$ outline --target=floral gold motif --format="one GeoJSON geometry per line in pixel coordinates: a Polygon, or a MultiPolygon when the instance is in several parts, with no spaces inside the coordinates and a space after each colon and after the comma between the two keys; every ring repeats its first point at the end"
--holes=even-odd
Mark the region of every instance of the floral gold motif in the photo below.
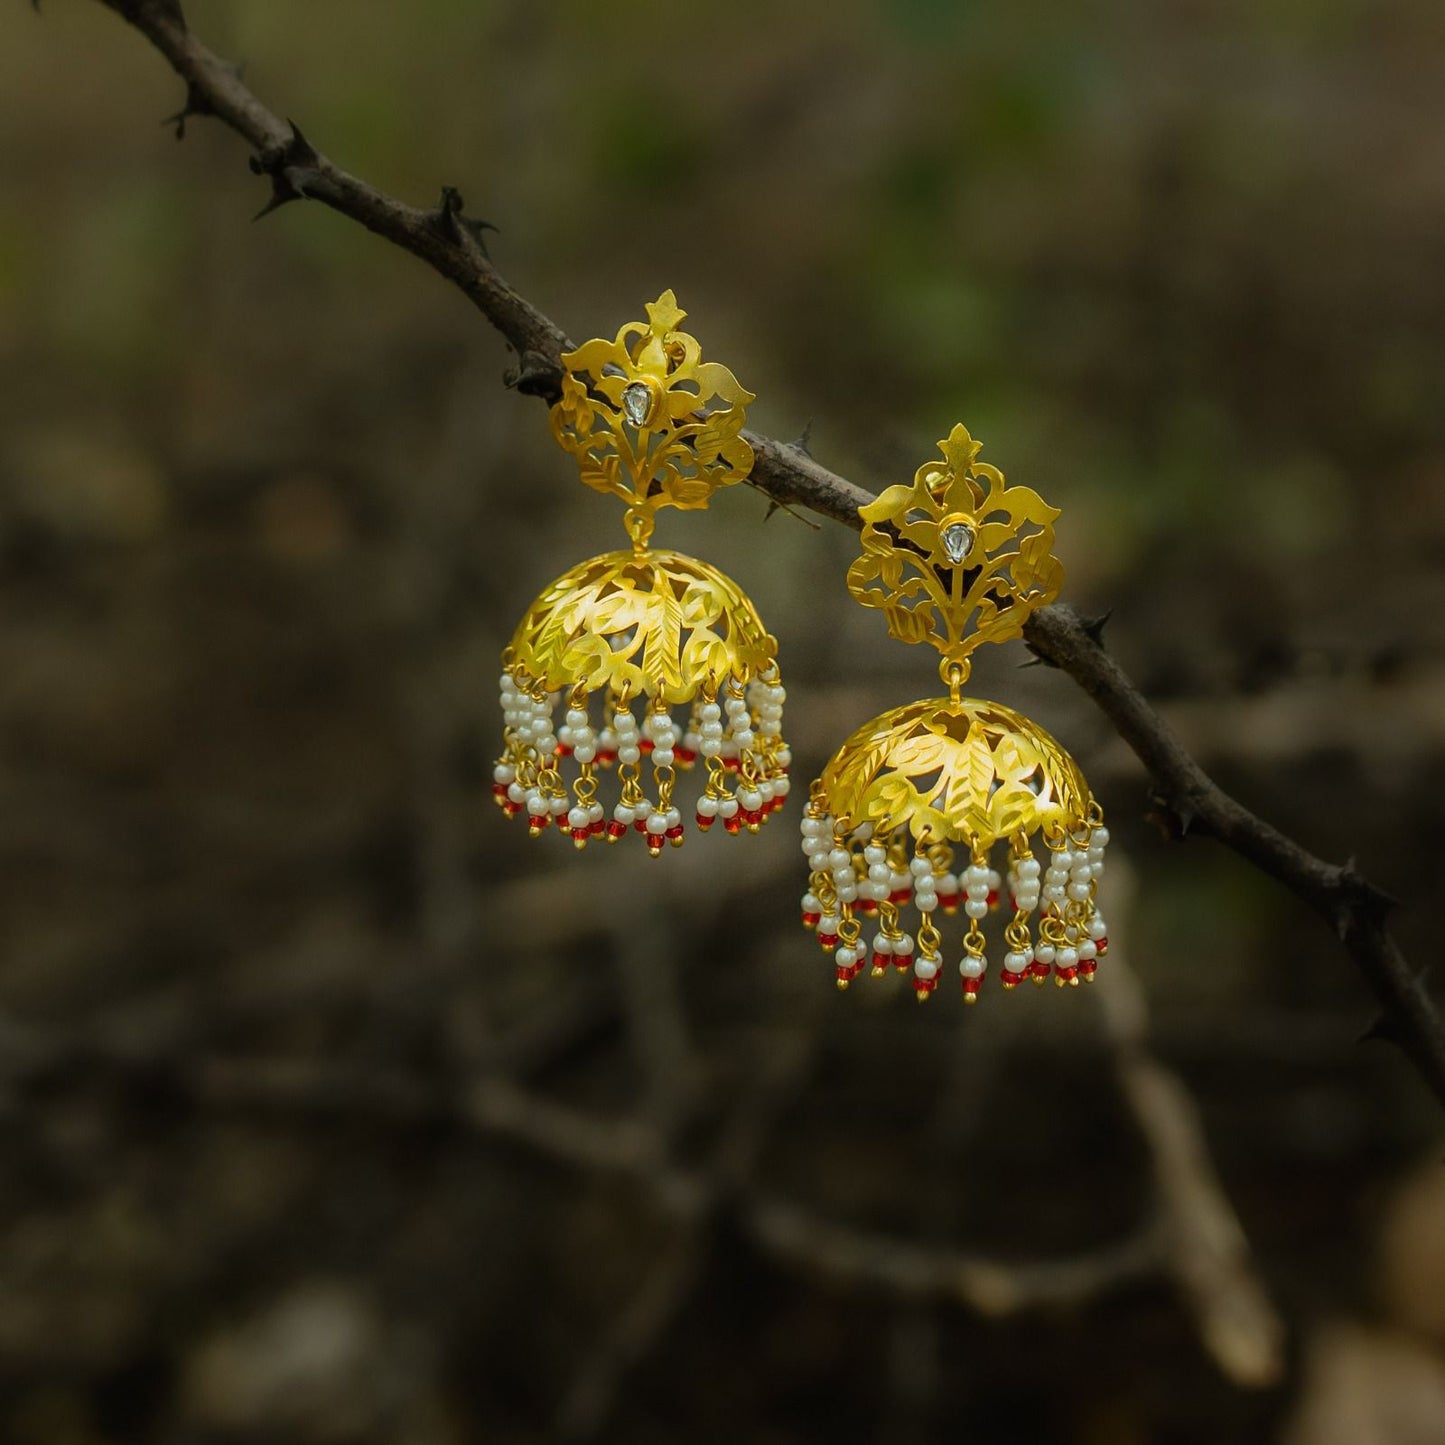
{"type": "Polygon", "coordinates": [[[960,424],[939,444],[943,459],[920,466],[911,484],[890,486],[861,511],[863,553],[848,570],[848,587],[862,605],[883,610],[891,635],[906,643],[929,642],[942,654],[944,678],[957,684],[967,679],[967,656],[981,644],[1018,638],[1031,611],[1057,597],[1063,582],[1062,564],[1052,555],[1053,523],[1059,513],[1030,488],[1006,485],[1002,471],[977,459],[982,446],[960,424]]]}
{"type": "Polygon", "coordinates": [[[589,693],[607,689],[622,697],[650,696],[671,705],[688,702],[695,696],[700,680],[711,678],[714,690],[730,677],[745,683],[769,670],[777,643],[765,630],[754,607],[736,583],[708,564],[672,551],[649,550],[641,554],[621,550],[585,561],[555,580],[529,608],[512,639],[512,660],[549,692],[578,687],[589,693]]]}
{"type": "Polygon", "coordinates": [[[1041,830],[1055,835],[1073,828],[1085,817],[1091,800],[1088,787],[1078,767],[1051,736],[1027,718],[1001,704],[975,699],[952,700],[941,698],[910,703],[875,718],[847,739],[823,773],[822,783],[838,826],[849,831],[866,822],[876,834],[906,829],[916,841],[991,842],[1041,830]]]}
{"type": "Polygon", "coordinates": [[[550,411],[554,438],[578,463],[583,481],[595,490],[618,497],[628,504],[627,521],[636,546],[643,546],[651,532],[655,513],[660,507],[704,508],[714,490],[743,480],[752,468],[753,450],[741,435],[746,405],[754,399],[724,364],[703,361],[699,342],[678,328],[685,315],[670,289],[646,306],[647,322],[628,321],[611,341],[595,338],[562,357],[565,367],[561,398],[550,411]]]}

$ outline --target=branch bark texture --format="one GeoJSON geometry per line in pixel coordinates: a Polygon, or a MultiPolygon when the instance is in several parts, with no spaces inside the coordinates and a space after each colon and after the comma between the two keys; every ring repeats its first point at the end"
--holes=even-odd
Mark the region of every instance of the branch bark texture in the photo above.
{"type": "MultiPolygon", "coordinates": [[[[1382,1017],[1372,1033],[1398,1043],[1440,1102],[1445,1106],[1445,1026],[1431,997],[1390,934],[1385,920],[1391,900],[1352,867],[1326,863],[1261,819],[1219,788],[1189,754],[1100,642],[1097,631],[1065,605],[1042,608],[1028,622],[1025,639],[1040,658],[1066,672],[1088,693],[1147,768],[1157,795],[1185,832],[1207,833],[1280,882],[1332,925],[1378,1001],[1382,1017]]],[[[152,42],[186,84],[186,104],[174,119],[180,134],[189,116],[213,116],[252,146],[252,169],[270,179],[271,195],[261,214],[300,199],[320,202],[415,256],[460,289],[516,353],[508,384],[551,401],[560,393],[561,353],[572,346],[565,332],[507,282],[488,256],[483,237],[487,223],[468,217],[460,194],[447,186],[436,209],[419,209],[395,199],[347,172],[313,147],[295,124],[271,112],[244,83],[237,68],[210,51],[189,29],[177,0],[100,0],[152,42]]],[[[751,480],[779,503],[806,508],[857,529],[859,507],[872,499],[868,492],[817,463],[803,448],[748,431],[756,458],[751,480]]]]}

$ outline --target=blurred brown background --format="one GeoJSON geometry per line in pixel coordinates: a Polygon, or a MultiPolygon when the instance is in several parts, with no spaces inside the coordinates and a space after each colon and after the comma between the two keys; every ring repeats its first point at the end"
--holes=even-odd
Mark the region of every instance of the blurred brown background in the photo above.
{"type": "MultiPolygon", "coordinates": [[[[9,1],[0,23],[0,1440],[24,1445],[177,1442],[739,1441],[1400,1443],[1445,1440],[1445,1194],[1439,1110],[1393,1050],[1367,1042],[1371,1001],[1326,927],[1213,844],[1167,845],[1150,825],[1142,773],[1071,683],[1009,648],[979,662],[976,690],[1023,707],[1072,747],[1102,798],[1133,882],[1095,996],[988,993],[975,1011],[865,983],[842,998],[796,924],[796,806],[759,838],[694,840],[666,860],[522,842],[488,804],[498,652],[528,599],[615,523],[610,504],[578,488],[536,405],[499,386],[505,349],[458,294],[348,221],[299,205],[252,226],[265,195],[236,137],[196,120],[179,146],[158,126],[182,88],[142,39],[89,0],[9,1]],[[1152,1228],[1165,1173],[1125,1089],[1105,993],[1142,986],[1153,1056],[1181,1082],[1251,1249],[1255,1285],[1286,1328],[1280,1352],[1210,1332],[1176,1269],[1112,1270],[1110,1249],[1152,1228]],[[1040,1309],[982,1311],[937,1273],[882,1279],[892,1246],[1013,1264],[1052,1287],[1060,1259],[1103,1277],[1040,1309]]],[[[1103,0],[1086,6],[846,0],[819,6],[550,6],[494,0],[189,0],[192,26],[339,163],[418,204],[458,185],[508,277],[577,338],[607,333],[673,285],[706,349],[760,396],[750,415],[870,489],[907,477],[960,418],[1006,471],[1064,507],[1060,544],[1077,606],[1114,612],[1108,642],[1221,782],[1326,858],[1349,856],[1406,902],[1399,935],[1420,966],[1435,962],[1445,742],[1445,12],[1435,0],[1103,0]]],[[[800,778],[859,721],[931,688],[933,668],[845,597],[852,534],[791,519],[741,487],[661,530],[739,578],[779,635],[800,778]]]]}

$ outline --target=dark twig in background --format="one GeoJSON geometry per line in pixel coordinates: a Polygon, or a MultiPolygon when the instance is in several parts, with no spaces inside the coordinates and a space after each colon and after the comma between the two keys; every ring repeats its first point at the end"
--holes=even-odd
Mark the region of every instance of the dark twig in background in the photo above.
{"type": "MultiPolygon", "coordinates": [[[[1026,640],[1039,657],[1069,674],[1095,701],[1147,768],[1160,801],[1177,823],[1179,834],[1208,833],[1291,890],[1335,928],[1383,1011],[1371,1034],[1398,1044],[1440,1101],[1445,1104],[1445,1026],[1426,987],[1398,948],[1385,922],[1392,900],[1347,863],[1341,867],[1317,858],[1223,792],[1200,768],[1102,645],[1102,627],[1059,605],[1037,611],[1026,628],[1026,640]]],[[[411,253],[457,286],[504,337],[517,357],[507,381],[520,391],[550,400],[558,394],[562,352],[570,346],[567,334],[506,282],[489,258],[481,236],[488,224],[467,216],[459,192],[446,186],[436,211],[406,205],[344,171],[308,142],[297,127],[269,111],[243,82],[236,67],[214,54],[190,32],[177,0],[101,0],[148,37],[186,83],[186,105],[173,120],[181,134],[186,116],[214,116],[251,143],[253,170],[269,178],[273,192],[261,215],[297,199],[319,201],[411,253]]],[[[751,480],[779,504],[802,506],[856,528],[858,507],[871,500],[870,494],[817,463],[806,449],[805,437],[791,445],[748,432],[756,457],[751,480]]]]}

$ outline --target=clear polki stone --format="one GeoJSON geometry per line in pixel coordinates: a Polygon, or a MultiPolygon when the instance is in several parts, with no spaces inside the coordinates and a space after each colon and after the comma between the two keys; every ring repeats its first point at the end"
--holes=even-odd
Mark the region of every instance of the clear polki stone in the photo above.
{"type": "Polygon", "coordinates": [[[961,522],[955,522],[944,528],[941,537],[946,554],[954,564],[961,564],[973,543],[975,535],[972,528],[961,522]]]}
{"type": "Polygon", "coordinates": [[[645,382],[635,381],[625,387],[622,394],[623,409],[628,421],[640,428],[646,424],[652,407],[652,392],[645,382]]]}

